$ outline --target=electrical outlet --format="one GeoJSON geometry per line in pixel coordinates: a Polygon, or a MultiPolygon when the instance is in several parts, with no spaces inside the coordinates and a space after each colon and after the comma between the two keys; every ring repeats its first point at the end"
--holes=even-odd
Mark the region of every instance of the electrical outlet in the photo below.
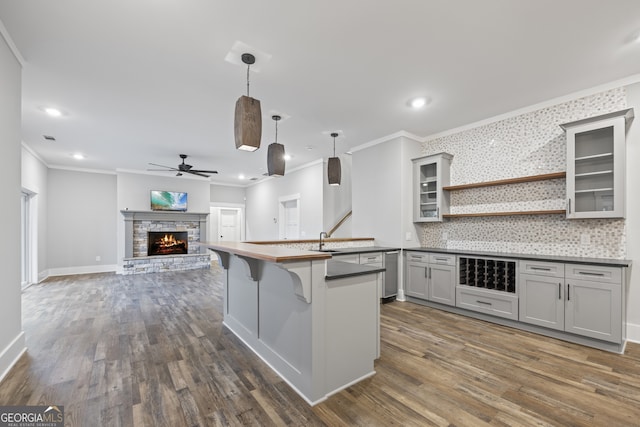
{"type": "Polygon", "coordinates": [[[405,238],[407,241],[411,241],[412,239],[412,233],[410,232],[406,232],[405,237],[405,238]]]}
{"type": "Polygon", "coordinates": [[[96,256],[95,260],[97,261],[101,261],[101,256],[97,255],[99,256],[96,256]]]}
{"type": "Polygon", "coordinates": [[[441,235],[441,240],[443,241],[447,241],[449,239],[449,235],[447,231],[443,231],[441,235]]]}
{"type": "Polygon", "coordinates": [[[591,243],[590,235],[585,233],[582,233],[580,237],[580,244],[583,245],[590,245],[591,243]]]}

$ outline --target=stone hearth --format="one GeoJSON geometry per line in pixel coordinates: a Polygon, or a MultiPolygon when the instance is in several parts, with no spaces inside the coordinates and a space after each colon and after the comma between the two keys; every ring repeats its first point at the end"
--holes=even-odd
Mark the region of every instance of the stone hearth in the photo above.
{"type": "Polygon", "coordinates": [[[125,222],[125,256],[123,260],[123,274],[139,274],[166,271],[175,271],[205,268],[210,268],[210,254],[203,248],[196,243],[204,240],[207,234],[206,222],[208,213],[175,212],[155,211],[126,211],[121,211],[125,222]],[[174,255],[147,256],[148,231],[183,231],[188,233],[188,254],[174,255]]]}

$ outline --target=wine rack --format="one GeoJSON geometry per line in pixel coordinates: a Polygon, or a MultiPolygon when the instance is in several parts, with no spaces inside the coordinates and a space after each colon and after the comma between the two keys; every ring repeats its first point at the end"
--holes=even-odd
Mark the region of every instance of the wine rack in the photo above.
{"type": "Polygon", "coordinates": [[[516,293],[516,261],[510,261],[482,258],[459,257],[459,284],[474,287],[512,293],[516,293]]]}

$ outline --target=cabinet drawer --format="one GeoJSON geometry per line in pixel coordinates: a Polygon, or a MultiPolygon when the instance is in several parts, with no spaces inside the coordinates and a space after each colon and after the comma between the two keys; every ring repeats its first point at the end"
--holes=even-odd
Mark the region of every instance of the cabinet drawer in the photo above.
{"type": "Polygon", "coordinates": [[[622,280],[622,273],[621,268],[615,267],[596,266],[575,264],[565,264],[565,278],[567,281],[572,280],[584,280],[617,284],[621,284],[622,280]]]}
{"type": "Polygon", "coordinates": [[[415,262],[428,263],[429,261],[429,254],[425,253],[415,252],[407,252],[406,256],[408,262],[415,262]]]}
{"type": "Polygon", "coordinates": [[[528,274],[541,276],[560,277],[564,277],[565,273],[565,268],[564,264],[560,263],[546,262],[526,260],[520,260],[519,265],[519,274],[528,274]]]}
{"type": "Polygon", "coordinates": [[[382,266],[382,253],[361,253],[360,256],[359,260],[360,264],[365,264],[369,265],[382,266]]]}
{"type": "Polygon", "coordinates": [[[455,265],[456,263],[456,257],[455,255],[443,254],[430,254],[429,257],[429,262],[433,264],[455,265]]]}
{"type": "Polygon", "coordinates": [[[518,296],[488,291],[480,289],[472,288],[465,286],[458,286],[456,290],[456,305],[457,307],[493,315],[514,320],[518,320],[518,296]]]}

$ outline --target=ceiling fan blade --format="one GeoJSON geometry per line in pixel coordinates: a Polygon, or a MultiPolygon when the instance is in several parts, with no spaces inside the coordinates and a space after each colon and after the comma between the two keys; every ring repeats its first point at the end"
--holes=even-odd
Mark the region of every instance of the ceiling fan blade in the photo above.
{"type": "Polygon", "coordinates": [[[193,172],[206,173],[217,174],[218,172],[219,171],[211,170],[196,170],[192,169],[189,171],[193,172]]]}
{"type": "Polygon", "coordinates": [[[197,171],[189,170],[191,171],[182,171],[184,172],[199,176],[208,178],[210,176],[205,174],[197,171]]]}
{"type": "Polygon", "coordinates": [[[152,163],[148,163],[149,165],[156,166],[168,169],[169,170],[179,170],[177,169],[169,166],[163,165],[152,163]]]}

